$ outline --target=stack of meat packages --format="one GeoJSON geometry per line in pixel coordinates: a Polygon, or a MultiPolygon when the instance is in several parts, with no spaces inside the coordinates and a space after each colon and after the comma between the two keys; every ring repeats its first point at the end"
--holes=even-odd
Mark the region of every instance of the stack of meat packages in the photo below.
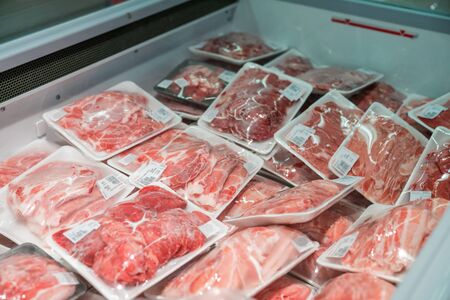
{"type": "MultiPolygon", "coordinates": [[[[297,50],[290,50],[270,61],[281,49],[253,34],[232,32],[208,40],[189,49],[195,54],[209,60],[187,59],[155,84],[156,97],[134,90],[109,90],[77,100],[46,120],[74,146],[54,147],[36,151],[21,151],[0,163],[0,195],[3,199],[0,232],[13,239],[17,236],[14,227],[46,251],[62,259],[108,299],[131,299],[139,296],[151,299],[364,300],[389,300],[447,209],[450,198],[450,130],[448,126],[446,103],[421,96],[405,95],[386,82],[379,81],[381,74],[363,69],[354,70],[341,67],[318,66],[297,50]],[[190,121],[198,120],[198,124],[180,123],[173,111],[190,121]],[[104,155],[94,161],[88,150],[104,155]],[[428,126],[416,122],[415,115],[428,126]]],[[[47,258],[8,254],[0,257],[0,299],[73,299],[77,282],[64,280],[64,269],[47,258]],[[32,287],[25,292],[16,278],[32,287]]]]}

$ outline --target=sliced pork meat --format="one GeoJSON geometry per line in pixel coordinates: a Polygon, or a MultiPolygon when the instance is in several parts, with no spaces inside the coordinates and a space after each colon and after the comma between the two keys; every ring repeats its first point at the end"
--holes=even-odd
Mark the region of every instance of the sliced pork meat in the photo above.
{"type": "Polygon", "coordinates": [[[384,82],[378,82],[369,86],[355,94],[351,96],[350,100],[356,104],[361,110],[366,111],[373,102],[379,102],[392,111],[395,112],[399,109],[403,101],[406,97],[405,95],[398,91],[392,86],[384,82]]]}
{"type": "Polygon", "coordinates": [[[309,59],[295,54],[286,54],[279,60],[275,63],[270,65],[280,70],[286,74],[294,77],[298,77],[309,70],[314,69],[309,59]]]}
{"type": "MultiPolygon", "coordinates": [[[[420,112],[424,110],[420,110],[416,113],[418,113],[418,118],[427,125],[433,129],[439,126],[442,126],[450,129],[450,100],[448,100],[448,101],[440,105],[443,107],[443,111],[441,111],[438,115],[433,118],[427,118],[420,116],[420,112]]],[[[434,104],[429,104],[432,105],[434,104]]]]}
{"type": "Polygon", "coordinates": [[[401,106],[397,112],[398,115],[409,124],[425,135],[426,135],[430,132],[428,130],[419,124],[408,116],[408,112],[415,108],[419,107],[432,101],[434,99],[430,98],[421,98],[417,99],[411,99],[406,102],[401,106]]]}
{"type": "Polygon", "coordinates": [[[312,288],[308,285],[290,276],[284,276],[274,282],[269,286],[255,296],[255,300],[309,300],[313,292],[312,288]]]}

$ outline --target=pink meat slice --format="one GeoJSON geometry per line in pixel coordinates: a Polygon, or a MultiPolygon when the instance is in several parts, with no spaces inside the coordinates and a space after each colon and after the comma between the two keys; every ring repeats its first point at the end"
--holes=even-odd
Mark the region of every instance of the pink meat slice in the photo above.
{"type": "Polygon", "coordinates": [[[311,287],[304,283],[292,277],[288,276],[284,276],[277,280],[269,286],[255,296],[255,300],[307,300],[312,292],[311,287]]]}
{"type": "Polygon", "coordinates": [[[367,87],[351,96],[350,100],[356,104],[361,110],[366,111],[373,102],[379,102],[392,111],[395,112],[399,109],[403,101],[406,97],[405,95],[398,91],[392,86],[384,82],[377,82],[367,87]]]}
{"type": "Polygon", "coordinates": [[[66,273],[66,270],[55,262],[48,258],[33,254],[15,254],[0,260],[0,299],[6,299],[61,300],[69,299],[75,292],[76,287],[72,285],[61,284],[55,276],[58,273],[66,273]]]}
{"type": "Polygon", "coordinates": [[[244,229],[235,233],[224,240],[214,249],[170,280],[161,294],[165,296],[179,297],[197,294],[201,294],[213,289],[224,289],[247,292],[259,286],[263,285],[284,267],[295,259],[299,254],[292,242],[299,237],[305,237],[302,233],[288,227],[276,225],[264,227],[255,227],[244,229]]]}
{"type": "Polygon", "coordinates": [[[128,93],[116,91],[106,91],[99,94],[83,98],[76,101],[72,104],[63,108],[66,113],[58,122],[59,125],[85,142],[95,151],[111,153],[124,147],[136,141],[153,132],[163,128],[163,124],[149,117],[145,109],[148,99],[141,95],[134,93],[128,93]]]}
{"type": "Polygon", "coordinates": [[[389,300],[393,295],[395,290],[395,286],[388,282],[371,275],[363,273],[346,273],[328,282],[320,292],[314,299],[319,300],[361,300],[366,299],[389,300]]]}
{"type": "Polygon", "coordinates": [[[295,77],[298,77],[304,73],[312,69],[313,69],[313,67],[309,59],[306,58],[298,55],[292,54],[287,56],[273,66],[282,71],[288,75],[295,77]]]}
{"type": "Polygon", "coordinates": [[[398,115],[409,124],[425,135],[429,135],[429,131],[408,116],[408,112],[412,110],[413,109],[433,101],[433,99],[431,98],[425,98],[423,99],[412,99],[408,101],[408,103],[402,105],[398,111],[397,112],[398,115]]]}

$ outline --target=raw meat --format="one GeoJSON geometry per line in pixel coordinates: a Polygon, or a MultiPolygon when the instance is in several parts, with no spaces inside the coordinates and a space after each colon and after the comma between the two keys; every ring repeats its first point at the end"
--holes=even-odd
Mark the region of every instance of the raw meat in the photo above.
{"type": "Polygon", "coordinates": [[[330,281],[314,299],[317,300],[390,300],[395,290],[394,285],[376,277],[365,273],[346,273],[330,281]]]}
{"type": "Polygon", "coordinates": [[[308,119],[300,123],[313,129],[314,133],[305,141],[301,147],[290,141],[287,143],[308,162],[319,171],[328,178],[336,177],[328,168],[328,163],[331,158],[345,138],[351,131],[363,114],[362,110],[346,108],[340,106],[334,102],[330,101],[318,106],[314,107],[308,119]]]}
{"type": "Polygon", "coordinates": [[[98,152],[105,152],[110,153],[120,149],[134,142],[155,131],[162,129],[164,125],[160,122],[149,117],[146,108],[148,100],[146,97],[135,93],[128,93],[117,91],[106,91],[99,94],[83,98],[76,101],[72,104],[64,107],[65,114],[57,123],[66,130],[74,135],[86,143],[93,149],[98,152]]]}
{"type": "Polygon", "coordinates": [[[430,98],[424,98],[420,99],[412,99],[408,101],[409,102],[403,104],[397,112],[398,115],[409,124],[415,128],[423,134],[428,134],[429,132],[428,130],[416,122],[408,116],[408,112],[412,110],[413,109],[428,103],[432,101],[434,99],[430,98]]]}
{"type": "Polygon", "coordinates": [[[31,231],[41,236],[57,228],[73,224],[103,212],[114,199],[106,200],[102,195],[96,184],[97,181],[103,178],[100,170],[77,163],[64,161],[53,161],[43,165],[28,174],[18,182],[8,184],[8,194],[7,201],[12,211],[20,218],[26,221],[31,231]]]}
{"type": "Polygon", "coordinates": [[[366,111],[373,102],[379,102],[392,111],[395,112],[399,109],[402,104],[402,102],[405,98],[405,95],[398,91],[392,86],[384,82],[377,82],[364,89],[351,97],[350,100],[356,104],[361,110],[366,111]]]}
{"type": "Polygon", "coordinates": [[[365,73],[355,70],[349,70],[341,68],[333,67],[327,67],[323,68],[318,68],[310,70],[303,74],[298,77],[312,84],[317,91],[323,93],[333,89],[344,91],[349,91],[359,87],[365,84],[369,81],[373,79],[373,75],[369,75],[365,73]]]}
{"type": "Polygon", "coordinates": [[[199,108],[186,104],[175,101],[166,97],[158,96],[158,100],[171,109],[176,112],[189,114],[195,116],[199,116],[204,113],[204,109],[199,108]]]}
{"type": "Polygon", "coordinates": [[[449,203],[447,199],[435,198],[426,200],[414,201],[404,205],[395,207],[386,212],[367,221],[353,230],[350,234],[354,232],[358,232],[355,242],[352,244],[343,258],[341,263],[346,266],[353,268],[361,272],[367,272],[379,274],[394,275],[399,274],[407,270],[414,261],[426,241],[445,212],[449,203]]]}
{"type": "MultiPolygon", "coordinates": [[[[430,119],[428,118],[424,118],[419,115],[417,116],[420,120],[433,129],[439,126],[441,126],[446,127],[450,129],[450,100],[445,103],[440,105],[448,109],[443,111],[438,115],[434,118],[430,119]]],[[[420,114],[420,109],[418,113],[420,114]]]]}
{"type": "Polygon", "coordinates": [[[438,197],[450,200],[450,143],[446,143],[441,150],[429,153],[421,164],[420,167],[420,177],[411,185],[411,190],[420,191],[432,191],[432,197],[438,197]]]}
{"type": "Polygon", "coordinates": [[[309,59],[306,58],[298,55],[292,54],[285,56],[282,60],[281,60],[271,66],[280,70],[286,74],[294,77],[298,77],[302,74],[312,69],[313,69],[313,67],[309,59]]]}
{"type": "Polygon", "coordinates": [[[245,69],[241,75],[221,94],[218,101],[214,103],[214,109],[218,110],[217,114],[210,124],[215,129],[219,131],[231,134],[237,138],[249,142],[253,141],[260,142],[273,138],[275,132],[281,128],[287,116],[288,110],[295,102],[290,100],[283,95],[283,90],[292,83],[288,80],[284,80],[278,77],[276,74],[267,72],[261,69],[255,67],[245,69]]]}
{"type": "Polygon", "coordinates": [[[263,40],[256,36],[248,33],[240,32],[230,32],[230,33],[214,38],[207,40],[205,44],[199,49],[205,51],[215,53],[238,60],[245,60],[256,57],[261,56],[274,51],[272,48],[265,44],[263,40]]]}
{"type": "Polygon", "coordinates": [[[68,230],[61,230],[53,235],[53,239],[70,254],[90,268],[102,279],[110,285],[137,285],[153,277],[159,268],[174,258],[182,256],[199,248],[205,243],[206,238],[197,227],[209,219],[200,213],[190,213],[184,210],[186,202],[173,194],[157,186],[150,186],[141,190],[134,201],[123,202],[107,210],[104,215],[94,218],[99,224],[99,228],[89,234],[74,245],[64,234],[68,230]]]}
{"type": "Polygon", "coordinates": [[[301,255],[293,245],[293,241],[301,237],[305,237],[302,233],[285,226],[274,225],[274,226],[248,228],[237,232],[222,241],[217,247],[169,281],[162,294],[166,296],[179,297],[194,294],[201,294],[213,289],[225,289],[247,293],[256,288],[266,284],[279,272],[301,255]]]}
{"type": "Polygon", "coordinates": [[[416,164],[424,148],[421,144],[408,130],[397,124],[389,117],[378,115],[373,112],[368,114],[360,123],[361,126],[355,131],[346,147],[353,152],[360,156],[349,172],[350,175],[365,177],[358,185],[358,189],[365,197],[374,202],[385,204],[391,204],[395,203],[404,187],[416,164]]]}
{"type": "Polygon", "coordinates": [[[48,258],[32,254],[24,254],[20,253],[0,259],[0,299],[17,300],[65,300],[70,298],[75,292],[77,286],[61,284],[55,275],[58,273],[66,273],[66,270],[55,262],[48,258]]]}
{"type": "Polygon", "coordinates": [[[289,276],[284,276],[273,283],[268,287],[259,293],[255,296],[256,300],[307,300],[312,293],[311,287],[300,281],[293,278],[289,276]]]}
{"type": "Polygon", "coordinates": [[[13,156],[4,161],[0,162],[0,188],[6,185],[21,174],[35,165],[48,156],[51,153],[47,151],[38,151],[38,152],[19,154],[13,156]]]}

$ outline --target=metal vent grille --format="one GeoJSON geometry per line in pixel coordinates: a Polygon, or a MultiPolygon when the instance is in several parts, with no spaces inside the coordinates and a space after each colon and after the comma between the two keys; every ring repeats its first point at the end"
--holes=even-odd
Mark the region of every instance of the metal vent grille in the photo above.
{"type": "Polygon", "coordinates": [[[0,103],[10,99],[94,63],[175,28],[236,2],[236,0],[193,0],[159,13],[72,46],[61,50],[6,71],[0,73],[0,103]]]}

